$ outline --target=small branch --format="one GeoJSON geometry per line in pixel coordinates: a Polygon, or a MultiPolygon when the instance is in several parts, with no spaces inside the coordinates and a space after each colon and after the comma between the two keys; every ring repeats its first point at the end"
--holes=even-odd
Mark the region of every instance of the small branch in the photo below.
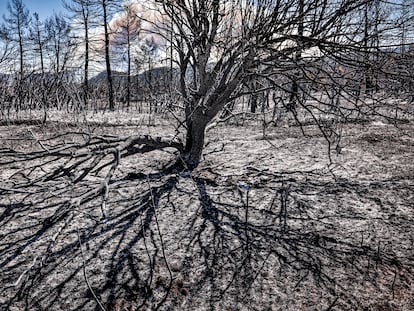
{"type": "MultiPolygon", "coordinates": [[[[36,141],[41,147],[44,151],[49,152],[49,151],[38,138],[36,138],[34,134],[30,128],[28,131],[31,135],[34,140],[36,140],[36,141]]],[[[44,125],[44,122],[43,123],[44,125]]]]}
{"type": "Polygon", "coordinates": [[[395,286],[397,275],[397,271],[395,269],[394,273],[394,276],[391,288],[392,292],[392,298],[394,301],[395,291],[395,286]]]}
{"type": "Polygon", "coordinates": [[[106,203],[108,198],[109,190],[109,182],[120,162],[120,153],[119,149],[116,149],[114,153],[114,162],[111,167],[105,179],[102,183],[101,187],[102,189],[102,200],[103,200],[101,205],[102,217],[104,219],[106,219],[106,211],[105,213],[106,207],[106,203]]]}
{"type": "Polygon", "coordinates": [[[92,294],[95,300],[98,304],[100,308],[102,311],[106,311],[106,310],[103,305],[98,298],[95,293],[91,285],[87,276],[86,265],[86,263],[82,245],[79,230],[79,228],[77,228],[77,232],[80,250],[81,252],[83,267],[83,274],[88,287],[88,288],[92,294]]]}
{"type": "Polygon", "coordinates": [[[334,300],[329,306],[326,310],[327,311],[333,310],[332,309],[336,304],[337,300],[338,302],[339,297],[337,296],[334,300]]]}
{"type": "Polygon", "coordinates": [[[0,191],[7,192],[17,193],[24,194],[35,194],[38,192],[26,190],[21,190],[17,189],[9,188],[0,187],[0,191]]]}
{"type": "Polygon", "coordinates": [[[248,255],[249,256],[250,256],[249,247],[249,238],[248,221],[249,203],[249,188],[247,185],[246,194],[246,199],[245,216],[245,227],[246,245],[246,251],[248,255]]]}
{"type": "Polygon", "coordinates": [[[26,273],[30,271],[35,265],[38,258],[38,256],[34,257],[32,264],[25,270],[21,273],[19,277],[13,285],[12,283],[12,286],[17,287],[22,279],[26,273]]]}
{"type": "MultiPolygon", "coordinates": [[[[75,214],[71,212],[69,216],[59,228],[49,241],[49,244],[47,248],[46,253],[47,253],[51,250],[57,239],[60,234],[67,225],[73,218],[75,214]]],[[[39,259],[40,263],[42,263],[45,257],[45,253],[41,256],[39,255],[34,257],[32,264],[25,270],[24,270],[16,281],[12,286],[17,287],[25,274],[29,272],[35,265],[37,260],[39,259]]],[[[72,205],[69,206],[72,207],[72,205]]]]}
{"type": "Polygon", "coordinates": [[[165,302],[171,288],[172,284],[173,277],[171,269],[170,269],[168,261],[165,252],[165,250],[163,238],[160,228],[156,210],[156,205],[154,196],[152,190],[149,178],[147,178],[147,180],[151,197],[153,207],[154,211],[154,216],[157,228],[158,233],[160,238],[161,247],[163,258],[169,273],[169,277],[170,277],[168,289],[166,294],[161,301],[156,307],[155,310],[158,310],[161,305],[165,302]]]}

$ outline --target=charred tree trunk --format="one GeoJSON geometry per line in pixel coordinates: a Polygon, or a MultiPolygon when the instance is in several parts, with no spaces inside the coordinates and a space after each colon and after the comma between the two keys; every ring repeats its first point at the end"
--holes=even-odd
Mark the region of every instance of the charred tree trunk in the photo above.
{"type": "Polygon", "coordinates": [[[249,99],[250,103],[249,102],[250,106],[250,112],[252,113],[256,113],[257,106],[258,102],[257,94],[252,94],[249,99]]]}
{"type": "Polygon", "coordinates": [[[109,99],[109,108],[111,111],[115,110],[114,92],[112,75],[110,57],[110,44],[108,20],[108,11],[107,2],[106,0],[102,0],[103,21],[104,25],[105,47],[105,59],[107,75],[108,97],[109,95],[108,101],[109,99]]]}
{"type": "Polygon", "coordinates": [[[205,139],[205,130],[207,125],[211,119],[206,115],[202,113],[201,109],[195,112],[192,118],[187,121],[187,127],[186,140],[184,149],[184,153],[183,157],[186,167],[191,170],[197,167],[200,162],[204,145],[205,139]]]}
{"type": "Polygon", "coordinates": [[[87,109],[88,104],[89,90],[89,38],[88,19],[89,11],[85,12],[84,10],[84,22],[85,48],[85,56],[84,71],[83,92],[83,99],[84,109],[87,109]]]}
{"type": "Polygon", "coordinates": [[[127,73],[127,99],[126,97],[127,104],[127,108],[129,112],[131,101],[131,43],[130,32],[128,28],[127,35],[127,60],[128,64],[127,73]]]}
{"type": "Polygon", "coordinates": [[[364,75],[365,89],[365,95],[372,95],[373,91],[372,69],[370,56],[371,52],[371,44],[370,40],[371,32],[371,22],[369,17],[371,2],[365,3],[364,12],[364,36],[363,40],[365,56],[364,55],[365,69],[364,75]]]}

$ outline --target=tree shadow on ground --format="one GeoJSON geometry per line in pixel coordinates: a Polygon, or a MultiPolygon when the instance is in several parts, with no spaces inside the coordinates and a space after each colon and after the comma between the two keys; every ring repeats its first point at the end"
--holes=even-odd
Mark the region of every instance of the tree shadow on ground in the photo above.
{"type": "MultiPolygon", "coordinates": [[[[369,282],[375,283],[376,276],[370,274],[381,265],[395,272],[403,268],[394,253],[375,248],[375,244],[353,241],[329,234],[319,225],[326,226],[323,222],[311,225],[310,213],[315,207],[305,205],[289,194],[292,183],[287,187],[283,182],[277,189],[271,205],[264,209],[262,205],[256,206],[248,204],[249,189],[243,184],[245,198],[241,213],[233,213],[238,207],[222,203],[218,200],[213,200],[206,189],[206,180],[198,179],[197,186],[202,209],[203,225],[195,236],[195,243],[199,245],[200,252],[205,262],[205,278],[200,284],[200,289],[204,287],[203,282],[211,282],[211,295],[210,305],[215,305],[234,297],[235,305],[248,306],[260,296],[260,290],[271,274],[277,278],[291,278],[295,288],[310,280],[320,289],[332,297],[325,302],[326,308],[331,308],[336,304],[355,308],[359,306],[362,310],[364,304],[348,292],[346,281],[358,278],[358,274],[364,275],[369,282]],[[202,239],[203,231],[207,231],[208,222],[213,229],[208,238],[202,239]],[[287,210],[295,206],[297,215],[289,216],[287,210]],[[237,288],[236,292],[231,288],[237,288]],[[277,207],[274,202],[278,201],[277,207]],[[345,278],[343,274],[348,274],[345,278]]],[[[392,283],[389,290],[394,291],[392,283]]]]}
{"type": "MultiPolygon", "coordinates": [[[[305,201],[304,194],[323,188],[322,201],[333,193],[339,198],[357,194],[358,185],[348,183],[302,182],[293,178],[286,178],[253,185],[232,181],[222,183],[190,173],[148,176],[132,180],[121,178],[112,180],[110,197],[106,203],[106,217],[102,219],[102,201],[99,194],[78,206],[69,205],[67,189],[57,181],[40,187],[35,186],[19,193],[2,190],[0,217],[0,263],[2,288],[0,292],[1,305],[4,310],[16,308],[24,310],[101,310],[214,309],[226,310],[244,309],[252,310],[291,303],[292,310],[307,303],[322,309],[366,308],[372,302],[358,298],[358,293],[351,290],[354,283],[359,282],[358,290],[372,296],[372,300],[392,297],[398,301],[409,289],[409,279],[412,275],[412,265],[407,264],[411,258],[394,253],[391,247],[375,235],[375,228],[369,227],[358,233],[365,234],[365,241],[345,235],[356,231],[341,231],[338,224],[344,220],[344,212],[339,212],[337,216],[324,214],[325,205],[315,206],[319,201],[305,201]]],[[[370,223],[370,218],[350,212],[347,225],[370,223]]],[[[83,194],[94,183],[86,182],[72,187],[73,193],[83,194]]]]}

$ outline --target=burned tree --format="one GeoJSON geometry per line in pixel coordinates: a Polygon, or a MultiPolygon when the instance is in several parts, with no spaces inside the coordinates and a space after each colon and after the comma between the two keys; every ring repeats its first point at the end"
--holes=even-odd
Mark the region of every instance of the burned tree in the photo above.
{"type": "Polygon", "coordinates": [[[0,27],[0,65],[4,64],[8,62],[12,52],[12,49],[10,39],[7,34],[7,29],[0,27]]]}
{"type": "MultiPolygon", "coordinates": [[[[257,1],[183,1],[159,1],[168,17],[174,25],[174,33],[171,37],[176,56],[176,63],[180,71],[180,92],[185,108],[185,124],[186,138],[183,158],[190,169],[198,165],[202,153],[206,126],[213,120],[226,104],[243,94],[242,85],[261,78],[272,82],[270,88],[277,91],[288,92],[290,101],[294,102],[299,93],[298,72],[303,76],[310,76],[311,69],[322,60],[333,62],[338,61],[356,66],[361,65],[354,61],[362,42],[359,36],[361,29],[354,23],[355,13],[365,5],[366,1],[341,1],[335,4],[318,0],[307,2],[293,0],[284,2],[257,1]],[[285,85],[286,79],[291,81],[292,88],[285,85]]],[[[302,107],[314,116],[310,110],[301,102],[302,107]]],[[[338,83],[332,79],[329,84],[338,83]]]]}
{"type": "Polygon", "coordinates": [[[126,95],[122,96],[126,102],[127,109],[129,110],[131,104],[132,90],[132,67],[134,59],[132,54],[132,50],[140,33],[140,23],[141,21],[137,14],[135,7],[130,3],[123,6],[123,14],[114,21],[114,30],[112,36],[112,45],[114,50],[113,54],[121,54],[120,61],[122,62],[126,62],[126,82],[121,83],[123,89],[126,89],[126,95]]]}
{"type": "Polygon", "coordinates": [[[27,33],[28,27],[30,23],[30,17],[29,12],[21,0],[14,0],[9,2],[7,7],[9,15],[3,17],[6,23],[6,27],[8,34],[13,42],[18,46],[18,72],[21,80],[24,75],[25,55],[25,46],[27,38],[27,33]]]}
{"type": "MultiPolygon", "coordinates": [[[[319,309],[378,309],[386,306],[365,299],[397,297],[400,309],[410,305],[412,270],[412,237],[411,233],[413,178],[407,169],[395,178],[386,172],[383,180],[376,181],[333,175],[331,163],[322,168],[307,170],[307,162],[298,170],[296,161],[284,172],[286,162],[278,165],[275,144],[265,150],[269,168],[261,167],[263,158],[250,143],[243,151],[246,159],[235,172],[229,166],[210,162],[232,161],[235,155],[218,153],[214,161],[208,159],[201,165],[207,126],[219,120],[221,110],[229,103],[247,95],[263,92],[287,105],[297,96],[295,109],[289,109],[300,126],[310,122],[314,131],[321,130],[316,147],[308,137],[298,141],[300,153],[325,155],[322,145],[335,139],[330,117],[350,118],[371,113],[381,101],[353,102],[350,74],[365,69],[364,28],[358,13],[367,1],[269,1],[174,0],[153,2],[152,29],[141,30],[169,43],[171,59],[178,73],[170,76],[178,79],[179,99],[171,105],[175,123],[156,137],[139,132],[142,127],[128,126],[127,134],[121,138],[117,127],[59,122],[45,124],[46,133],[29,126],[19,131],[0,148],[0,270],[0,303],[11,309],[154,309],[239,309],[256,305],[258,309],[279,303],[275,297],[297,310],[316,301],[319,309]],[[359,282],[364,295],[355,289],[355,279],[359,282]],[[383,238],[395,232],[400,240],[383,238]],[[314,300],[295,300],[312,294],[314,300]],[[256,85],[247,91],[244,86],[250,82],[256,85]]],[[[390,134],[384,144],[391,142],[411,157],[412,135],[394,141],[390,134]]],[[[358,142],[380,141],[377,136],[358,135],[358,142]]],[[[243,146],[243,137],[236,142],[226,141],[230,148],[243,146]]],[[[252,138],[253,143],[268,147],[268,141],[252,138]]],[[[274,135],[292,134],[277,128],[274,135]]],[[[373,157],[370,152],[365,160],[371,165],[373,157]]],[[[293,131],[301,138],[299,126],[293,131]]],[[[217,140],[223,139],[222,133],[217,131],[217,140]]],[[[396,170],[392,162],[386,169],[396,170]]]]}
{"type": "Polygon", "coordinates": [[[27,43],[27,33],[29,25],[31,21],[30,15],[28,10],[24,4],[21,0],[13,0],[7,4],[8,16],[4,15],[3,18],[6,23],[5,28],[7,35],[12,43],[17,47],[18,58],[17,75],[17,87],[18,109],[21,108],[24,103],[23,92],[23,81],[25,73],[25,66],[26,58],[25,47],[27,43]]]}
{"type": "MultiPolygon", "coordinates": [[[[286,99],[283,104],[292,114],[297,123],[312,122],[319,128],[329,145],[337,143],[340,136],[334,128],[340,118],[344,119],[359,116],[364,104],[353,99],[345,76],[355,68],[366,68],[370,52],[381,53],[379,41],[375,49],[367,48],[367,26],[357,22],[359,9],[366,9],[367,1],[343,0],[339,2],[291,0],[283,3],[264,0],[250,2],[207,0],[193,1],[179,0],[175,1],[157,1],[150,9],[155,12],[149,28],[139,30],[170,44],[172,60],[178,69],[178,89],[181,113],[173,116],[177,119],[176,135],[173,139],[148,137],[139,140],[139,146],[115,147],[116,143],[106,139],[99,140],[100,149],[107,149],[106,144],[112,148],[113,160],[117,164],[115,150],[122,157],[168,147],[168,141],[171,147],[177,150],[177,161],[172,163],[165,172],[192,170],[198,166],[202,156],[207,126],[216,118],[225,106],[246,94],[243,86],[253,84],[257,86],[248,91],[251,96],[265,91],[268,99],[272,92],[273,98],[282,97],[286,99]],[[315,85],[326,94],[314,92],[315,85]],[[295,100],[306,96],[312,100],[295,100]],[[163,141],[157,148],[157,141],[163,141]],[[293,101],[297,107],[291,108],[293,101]]],[[[105,37],[105,52],[110,109],[114,109],[114,102],[110,64],[110,29],[108,19],[110,1],[95,3],[104,13],[105,37]]],[[[54,45],[56,73],[61,69],[60,58],[62,40],[67,38],[67,25],[61,23],[59,18],[55,17],[48,28],[56,32],[54,45]]],[[[128,76],[130,76],[131,42],[130,30],[143,27],[127,7],[127,24],[120,26],[125,28],[128,53],[128,76]]],[[[82,160],[76,163],[71,154],[64,154],[72,165],[57,168],[57,176],[75,174],[86,163],[82,160]]],[[[88,164],[99,167],[100,162],[110,154],[97,152],[95,160],[88,164]]],[[[378,30],[387,28],[373,27],[369,35],[379,38],[378,30]]],[[[376,112],[371,104],[365,111],[376,112]]],[[[86,58],[84,84],[87,77],[87,62],[86,58]]],[[[89,173],[94,168],[86,168],[89,173]]]]}
{"type": "Polygon", "coordinates": [[[95,15],[92,8],[93,1],[89,0],[74,0],[70,2],[64,2],[64,6],[67,8],[76,21],[72,23],[72,27],[76,29],[78,27],[82,30],[83,34],[82,38],[76,38],[78,43],[81,40],[84,48],[83,57],[83,103],[86,110],[88,103],[89,92],[90,60],[90,47],[91,43],[90,34],[90,29],[96,19],[95,15]]]}
{"type": "Polygon", "coordinates": [[[110,110],[115,110],[115,102],[113,81],[111,65],[110,44],[110,40],[111,30],[109,26],[110,14],[110,6],[112,1],[105,0],[101,0],[98,5],[99,9],[102,13],[102,22],[104,30],[104,40],[103,38],[104,46],[105,60],[106,76],[108,92],[108,101],[110,110]]]}
{"type": "Polygon", "coordinates": [[[34,52],[38,55],[40,63],[40,71],[43,76],[45,72],[45,47],[47,39],[45,33],[44,24],[40,21],[38,13],[34,13],[33,16],[34,17],[33,26],[30,33],[31,33],[30,37],[33,42],[34,46],[34,52]]]}
{"type": "MultiPolygon", "coordinates": [[[[316,0],[306,3],[301,0],[291,0],[283,3],[263,0],[246,2],[209,0],[192,1],[181,0],[177,1],[157,1],[149,10],[156,11],[150,29],[141,29],[142,32],[156,36],[171,46],[171,59],[178,68],[178,90],[183,109],[183,118],[179,120],[177,130],[183,137],[183,146],[179,150],[178,160],[169,169],[192,170],[199,165],[203,151],[206,127],[216,118],[225,106],[246,94],[243,85],[261,85],[248,91],[251,96],[261,92],[272,92],[274,98],[283,93],[286,99],[284,105],[298,123],[311,119],[319,127],[329,144],[336,143],[335,129],[328,129],[324,117],[332,115],[336,118],[346,118],[354,112],[359,113],[361,103],[354,102],[342,76],[354,68],[366,68],[368,60],[367,54],[373,50],[367,48],[367,28],[357,22],[359,9],[366,9],[367,2],[346,0],[334,3],[316,0]],[[312,92],[316,84],[332,99],[332,90],[339,90],[335,100],[327,100],[312,92]],[[346,103],[341,107],[339,97],[347,93],[346,103]],[[305,96],[318,103],[297,99],[305,96]],[[297,107],[291,110],[293,102],[297,107]]],[[[110,64],[110,38],[113,34],[108,22],[111,1],[103,1],[94,4],[104,13],[104,39],[110,109],[115,109],[110,64]]],[[[130,30],[141,26],[132,13],[127,11],[127,27],[128,67],[130,72],[130,30]]],[[[378,27],[374,27],[370,35],[379,38],[378,27]]],[[[380,51],[379,45],[374,51],[377,56],[380,51]]]]}
{"type": "Polygon", "coordinates": [[[66,70],[70,57],[72,57],[74,46],[73,42],[71,42],[70,33],[70,27],[68,23],[62,15],[55,14],[46,20],[45,26],[47,34],[48,40],[47,50],[48,50],[50,57],[49,64],[54,70],[54,74],[57,76],[66,70]]]}

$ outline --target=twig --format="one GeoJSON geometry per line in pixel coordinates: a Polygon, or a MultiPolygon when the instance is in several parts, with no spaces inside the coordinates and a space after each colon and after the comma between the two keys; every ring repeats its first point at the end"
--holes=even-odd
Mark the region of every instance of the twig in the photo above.
{"type": "Polygon", "coordinates": [[[0,187],[0,191],[9,192],[19,193],[24,194],[37,194],[37,192],[33,191],[25,190],[21,190],[17,189],[9,188],[0,187]]]}
{"type": "Polygon", "coordinates": [[[25,270],[24,270],[14,284],[11,284],[15,287],[17,287],[20,282],[25,274],[29,271],[34,267],[38,257],[37,255],[33,260],[32,264],[25,270]]]}
{"type": "Polygon", "coordinates": [[[170,289],[171,289],[173,277],[171,269],[170,269],[168,261],[165,253],[165,249],[163,239],[158,220],[156,209],[155,199],[152,190],[149,178],[147,175],[147,180],[151,197],[153,207],[154,211],[154,216],[157,228],[158,233],[160,238],[161,248],[164,261],[168,270],[170,279],[168,289],[166,294],[161,301],[156,307],[155,310],[158,310],[161,305],[165,302],[167,297],[168,297],[170,289]]]}
{"type": "MultiPolygon", "coordinates": [[[[148,247],[146,241],[145,232],[142,219],[142,214],[141,217],[141,225],[143,237],[144,246],[146,251],[146,253],[148,257],[149,263],[151,268],[153,268],[153,262],[150,255],[148,247]]],[[[151,286],[152,280],[152,274],[151,274],[149,282],[149,286],[151,286]]]]}
{"type": "Polygon", "coordinates": [[[285,188],[284,184],[280,190],[280,205],[281,203],[279,217],[279,222],[282,228],[283,233],[284,232],[286,231],[287,223],[287,207],[289,195],[290,185],[289,185],[286,187],[285,188]]]}
{"type": "Polygon", "coordinates": [[[380,260],[380,245],[381,241],[378,241],[378,244],[376,258],[376,269],[378,269],[378,264],[380,260]]]}
{"type": "Polygon", "coordinates": [[[85,280],[87,284],[88,288],[92,294],[95,300],[98,304],[101,310],[106,311],[106,310],[96,295],[91,285],[87,276],[86,265],[85,258],[82,246],[79,230],[79,228],[77,228],[77,232],[80,250],[81,252],[83,267],[83,272],[85,280]]]}
{"type": "Polygon", "coordinates": [[[278,149],[278,147],[270,141],[270,140],[266,134],[263,134],[263,139],[274,148],[277,149],[278,149]]]}
{"type": "Polygon", "coordinates": [[[102,219],[106,219],[106,203],[108,198],[109,190],[109,184],[110,180],[118,166],[120,162],[120,153],[119,149],[116,148],[114,154],[114,162],[111,167],[105,179],[102,184],[102,203],[101,205],[102,219]]]}
{"type": "Polygon", "coordinates": [[[339,296],[337,296],[334,300],[329,306],[326,310],[327,311],[333,310],[332,309],[336,304],[336,303],[339,298],[339,296]]]}
{"type": "Polygon", "coordinates": [[[260,267],[255,274],[247,289],[246,288],[245,293],[242,298],[241,301],[243,301],[246,297],[251,288],[252,288],[253,284],[258,277],[258,276],[263,269],[265,265],[266,264],[268,259],[272,253],[272,251],[270,251],[265,258],[262,263],[260,267]]]}
{"type": "Polygon", "coordinates": [[[396,281],[397,276],[397,272],[398,271],[394,270],[394,276],[391,288],[392,290],[392,298],[394,301],[394,296],[395,294],[394,289],[396,281]]]}
{"type": "MultiPolygon", "coordinates": [[[[44,151],[49,152],[48,148],[44,146],[42,142],[37,138],[35,136],[31,129],[28,130],[28,131],[31,135],[34,140],[36,140],[36,141],[41,147],[44,151]]],[[[44,122],[43,123],[44,125],[44,122]]]]}
{"type": "Polygon", "coordinates": [[[249,246],[249,239],[248,224],[248,220],[249,202],[249,186],[246,191],[246,200],[245,217],[245,227],[246,245],[246,250],[249,257],[250,257],[249,246]]]}
{"type": "MultiPolygon", "coordinates": [[[[72,212],[69,216],[52,237],[49,242],[49,244],[47,248],[47,253],[51,250],[57,239],[60,234],[67,225],[73,218],[74,216],[72,212]]],[[[46,256],[44,255],[40,257],[38,254],[33,260],[32,264],[25,270],[24,270],[14,284],[11,284],[15,287],[17,287],[25,274],[31,270],[35,265],[38,258],[41,264],[46,256]]]]}

